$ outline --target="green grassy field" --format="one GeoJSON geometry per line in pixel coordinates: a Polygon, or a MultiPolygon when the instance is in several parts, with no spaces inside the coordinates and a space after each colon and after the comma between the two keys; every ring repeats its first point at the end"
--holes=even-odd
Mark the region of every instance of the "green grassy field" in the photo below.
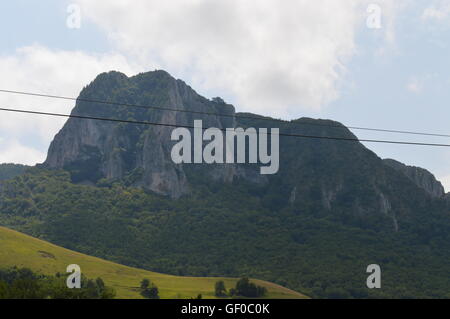
{"type": "MultiPolygon", "coordinates": [[[[83,274],[90,278],[101,277],[108,286],[112,287],[116,290],[117,298],[141,298],[137,288],[143,278],[148,278],[158,286],[161,298],[190,298],[202,294],[204,298],[214,298],[214,285],[216,281],[223,280],[227,288],[234,287],[237,279],[233,278],[184,277],[167,275],[121,265],[98,258],[75,252],[26,235],[0,226],[0,268],[6,268],[14,266],[29,268],[38,273],[53,275],[58,272],[64,273],[68,264],[75,264],[79,265],[83,274]]],[[[269,282],[258,280],[251,281],[268,289],[268,298],[302,299],[307,297],[299,293],[269,282]]]]}

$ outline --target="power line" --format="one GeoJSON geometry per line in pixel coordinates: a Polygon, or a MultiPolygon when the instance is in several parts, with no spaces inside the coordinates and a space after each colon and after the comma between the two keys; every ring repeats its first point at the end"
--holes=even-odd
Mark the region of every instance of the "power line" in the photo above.
{"type": "Polygon", "coordinates": [[[251,119],[276,122],[291,123],[298,125],[318,126],[342,129],[348,129],[369,131],[389,133],[404,134],[440,137],[450,137],[450,134],[441,134],[435,133],[404,130],[397,130],[376,128],[353,126],[346,126],[325,124],[313,123],[302,123],[285,121],[280,119],[276,119],[235,114],[229,114],[208,112],[188,110],[184,110],[180,109],[146,105],[108,101],[92,99],[68,97],[64,96],[46,94],[11,90],[0,89],[0,93],[6,93],[23,95],[67,100],[112,105],[131,107],[147,109],[172,111],[175,112],[189,113],[203,115],[210,115],[214,116],[247,119],[251,119]]]}
{"type": "MultiPolygon", "coordinates": [[[[126,120],[109,118],[88,116],[69,114],[53,113],[36,111],[5,108],[0,108],[0,111],[20,113],[39,115],[70,118],[81,119],[86,119],[102,121],[116,122],[133,124],[148,125],[169,127],[182,128],[194,129],[197,127],[186,125],[154,122],[144,121],[126,120]]],[[[357,142],[380,143],[395,144],[440,147],[450,147],[450,144],[437,144],[433,143],[411,142],[404,141],[382,140],[366,139],[350,138],[340,137],[322,136],[310,135],[296,134],[280,133],[277,135],[281,136],[303,138],[319,139],[326,140],[335,140],[357,142]]],[[[215,128],[224,132],[227,132],[227,129],[215,128]]],[[[203,128],[204,131],[209,128],[203,128]]],[[[268,135],[273,134],[268,132],[268,135]]]]}

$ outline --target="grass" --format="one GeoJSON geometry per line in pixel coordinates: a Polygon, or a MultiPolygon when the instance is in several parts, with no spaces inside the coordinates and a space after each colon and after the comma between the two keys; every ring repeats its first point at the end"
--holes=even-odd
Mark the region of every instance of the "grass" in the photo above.
{"type": "MultiPolygon", "coordinates": [[[[52,275],[65,272],[68,265],[73,264],[79,265],[83,274],[92,279],[101,277],[109,287],[113,287],[116,291],[116,298],[128,299],[133,298],[141,298],[138,289],[140,282],[143,278],[148,278],[158,286],[161,298],[171,299],[190,298],[202,294],[203,298],[214,298],[214,285],[219,280],[223,280],[227,288],[235,287],[237,278],[185,277],[167,275],[130,267],[111,262],[98,258],[75,252],[0,226],[0,268],[16,267],[27,267],[38,273],[52,275]]],[[[307,297],[299,293],[273,283],[259,280],[251,280],[256,284],[266,287],[268,291],[267,298],[302,299],[307,297]]]]}

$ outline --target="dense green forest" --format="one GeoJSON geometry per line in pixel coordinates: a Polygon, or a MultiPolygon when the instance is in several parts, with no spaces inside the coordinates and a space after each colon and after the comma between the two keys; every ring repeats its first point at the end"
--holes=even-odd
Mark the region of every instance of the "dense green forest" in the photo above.
{"type": "Polygon", "coordinates": [[[24,173],[27,168],[27,166],[18,164],[0,164],[0,181],[5,180],[16,177],[17,176],[23,173],[24,173]]]}
{"type": "Polygon", "coordinates": [[[217,297],[221,297],[244,298],[259,298],[264,297],[267,293],[267,288],[259,286],[253,283],[246,276],[237,281],[236,286],[227,290],[224,281],[217,281],[215,285],[215,294],[217,297]]]}
{"type": "Polygon", "coordinates": [[[288,205],[279,198],[280,194],[242,182],[229,184],[202,181],[190,195],[174,201],[139,188],[129,187],[125,183],[100,180],[97,186],[91,186],[72,184],[69,172],[34,168],[26,173],[3,183],[0,195],[0,224],[55,243],[64,247],[125,264],[176,275],[205,276],[245,276],[269,280],[318,298],[377,298],[381,297],[410,298],[450,298],[450,220],[447,208],[442,201],[428,201],[426,208],[417,207],[417,213],[410,216],[398,233],[384,228],[384,219],[370,215],[363,224],[360,216],[342,213],[327,214],[288,205]],[[368,290],[366,286],[366,266],[375,262],[382,267],[382,289],[368,290]]]}
{"type": "Polygon", "coordinates": [[[115,294],[114,290],[106,286],[101,277],[94,280],[82,276],[81,283],[81,288],[77,289],[69,289],[66,285],[66,275],[57,274],[54,276],[46,276],[37,274],[26,268],[12,268],[8,269],[0,269],[0,299],[110,299],[114,298],[115,294]]]}

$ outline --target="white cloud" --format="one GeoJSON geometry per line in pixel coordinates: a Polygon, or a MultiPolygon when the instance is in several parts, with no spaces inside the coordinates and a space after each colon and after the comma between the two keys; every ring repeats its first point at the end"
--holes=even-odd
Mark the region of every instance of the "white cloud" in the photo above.
{"type": "Polygon", "coordinates": [[[450,192],[450,169],[449,169],[447,164],[449,163],[450,159],[450,151],[446,151],[446,152],[442,154],[439,158],[441,162],[439,169],[437,172],[438,179],[442,184],[447,192],[450,192]]]}
{"type": "MultiPolygon", "coordinates": [[[[85,16],[103,28],[120,50],[152,68],[157,67],[164,68],[176,76],[190,81],[194,87],[204,92],[222,92],[234,98],[237,105],[251,111],[279,116],[298,116],[302,109],[318,109],[339,97],[339,82],[345,71],[346,62],[356,52],[355,33],[366,23],[366,6],[372,1],[362,0],[343,1],[327,0],[320,1],[300,0],[287,0],[279,1],[269,0],[251,1],[229,0],[174,0],[168,1],[146,0],[89,1],[79,0],[85,16]]],[[[387,40],[394,41],[392,16],[395,11],[392,1],[381,0],[387,40]]]]}
{"type": "Polygon", "coordinates": [[[430,89],[430,87],[437,88],[439,87],[439,75],[436,73],[426,73],[424,74],[411,76],[408,80],[406,85],[406,89],[410,92],[416,94],[421,94],[430,89]]]}
{"type": "Polygon", "coordinates": [[[381,40],[381,44],[378,49],[375,53],[380,56],[384,56],[390,53],[399,51],[396,43],[397,25],[398,23],[397,18],[399,14],[411,5],[412,0],[398,0],[394,1],[390,0],[381,0],[376,2],[381,8],[381,14],[382,28],[379,36],[381,40]]]}
{"type": "MultiPolygon", "coordinates": [[[[14,55],[0,56],[0,88],[10,90],[37,92],[73,97],[77,97],[82,88],[94,79],[98,73],[114,69],[122,71],[128,74],[136,73],[136,69],[129,65],[124,57],[118,54],[111,54],[95,55],[82,52],[55,51],[35,45],[18,49],[14,55]]],[[[43,160],[41,151],[45,151],[54,136],[62,126],[66,119],[61,118],[5,112],[0,113],[0,134],[4,143],[15,140],[14,144],[8,143],[0,148],[0,162],[10,159],[20,163],[30,163],[43,160]]],[[[49,99],[4,93],[0,93],[0,107],[6,108],[27,109],[46,112],[69,113],[74,106],[74,102],[61,100],[49,99]]]]}
{"type": "Polygon", "coordinates": [[[448,0],[441,0],[439,1],[435,1],[432,5],[425,9],[422,15],[422,19],[425,20],[432,20],[440,22],[447,20],[450,16],[450,1],[448,0]]]}
{"type": "Polygon", "coordinates": [[[450,192],[450,175],[445,175],[447,176],[443,176],[439,178],[439,180],[442,184],[444,187],[446,191],[446,192],[450,192]]]}
{"type": "Polygon", "coordinates": [[[29,165],[33,165],[44,161],[46,156],[46,152],[36,149],[32,147],[28,147],[19,142],[20,141],[10,139],[6,144],[0,139],[0,163],[19,163],[29,165]]]}
{"type": "Polygon", "coordinates": [[[411,77],[413,78],[410,78],[406,86],[407,90],[413,93],[418,94],[422,92],[423,91],[424,83],[422,80],[416,77],[411,77]]]}
{"type": "MultiPolygon", "coordinates": [[[[337,1],[333,0],[312,1],[306,0],[261,0],[256,3],[236,0],[174,0],[170,1],[144,0],[89,1],[79,0],[84,16],[101,27],[119,51],[108,54],[93,54],[80,51],[53,50],[37,45],[20,48],[14,54],[0,56],[0,88],[15,90],[47,93],[57,95],[74,96],[99,73],[111,70],[119,70],[129,75],[158,68],[165,69],[177,77],[184,79],[201,92],[231,97],[239,109],[280,117],[297,117],[306,109],[316,110],[339,97],[339,86],[346,69],[346,63],[357,51],[355,35],[364,25],[367,17],[366,8],[370,0],[337,1]]],[[[38,155],[33,150],[44,151],[66,120],[50,117],[0,112],[0,132],[3,142],[13,140],[18,144],[0,147],[0,158],[16,158],[19,162],[42,161],[42,154],[38,155]]],[[[0,93],[0,107],[32,109],[41,111],[68,113],[73,106],[73,102],[0,93]]],[[[395,8],[389,0],[380,0],[387,43],[394,41],[393,32],[395,8]]]]}

